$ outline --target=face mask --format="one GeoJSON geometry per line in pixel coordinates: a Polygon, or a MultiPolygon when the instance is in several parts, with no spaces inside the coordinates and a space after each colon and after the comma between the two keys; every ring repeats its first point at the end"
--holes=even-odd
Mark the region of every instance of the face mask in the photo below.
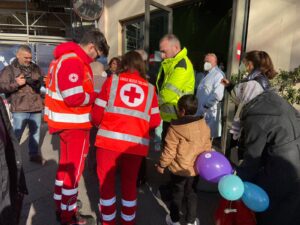
{"type": "Polygon", "coordinates": [[[247,74],[247,69],[245,63],[242,62],[239,67],[239,70],[240,74],[244,75],[247,74]]]}
{"type": "Polygon", "coordinates": [[[207,62],[205,62],[204,65],[204,71],[209,71],[212,67],[211,63],[207,62]]]}

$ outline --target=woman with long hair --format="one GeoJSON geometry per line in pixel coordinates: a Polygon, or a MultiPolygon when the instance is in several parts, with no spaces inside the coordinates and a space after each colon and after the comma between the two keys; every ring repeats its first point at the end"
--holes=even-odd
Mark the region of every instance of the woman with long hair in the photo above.
{"type": "MultiPolygon", "coordinates": [[[[276,75],[277,73],[274,68],[271,58],[267,52],[255,50],[253,51],[246,52],[239,67],[240,73],[248,75],[243,79],[240,81],[243,82],[253,80],[257,81],[262,87],[265,91],[266,90],[270,88],[270,84],[269,80],[273,79],[276,75]]],[[[225,86],[230,90],[234,87],[230,85],[230,81],[226,79],[221,80],[225,86]]]]}

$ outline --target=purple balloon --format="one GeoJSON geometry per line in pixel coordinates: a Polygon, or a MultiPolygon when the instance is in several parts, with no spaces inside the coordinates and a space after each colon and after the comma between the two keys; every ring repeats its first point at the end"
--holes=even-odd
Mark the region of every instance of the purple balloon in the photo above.
{"type": "Polygon", "coordinates": [[[225,175],[232,174],[233,170],[231,165],[227,159],[223,154],[216,151],[207,151],[202,153],[198,156],[198,157],[196,161],[196,165],[195,165],[198,172],[201,177],[208,181],[216,183],[225,175]]]}

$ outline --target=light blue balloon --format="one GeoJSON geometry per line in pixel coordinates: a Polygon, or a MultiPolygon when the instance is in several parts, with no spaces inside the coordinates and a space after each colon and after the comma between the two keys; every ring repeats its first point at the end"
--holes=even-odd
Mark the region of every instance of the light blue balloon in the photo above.
{"type": "Polygon", "coordinates": [[[268,208],[269,204],[269,197],[267,193],[260,187],[255,184],[248,182],[244,182],[245,189],[244,193],[242,197],[242,200],[246,206],[250,209],[255,212],[262,212],[266,210],[268,208]]]}
{"type": "Polygon", "coordinates": [[[218,184],[218,189],[222,197],[230,201],[234,201],[240,199],[242,196],[244,192],[244,185],[242,181],[238,176],[234,175],[224,175],[220,180],[218,184]]]}

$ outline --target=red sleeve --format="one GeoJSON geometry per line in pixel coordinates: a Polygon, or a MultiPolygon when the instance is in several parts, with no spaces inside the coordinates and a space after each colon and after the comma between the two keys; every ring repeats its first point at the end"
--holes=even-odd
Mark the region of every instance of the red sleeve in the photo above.
{"type": "Polygon", "coordinates": [[[62,64],[58,72],[58,86],[65,103],[69,106],[72,107],[84,106],[93,104],[95,99],[97,95],[95,92],[91,93],[85,92],[83,88],[84,66],[80,60],[76,59],[66,59],[62,64]]]}
{"type": "Polygon", "coordinates": [[[150,129],[153,129],[159,126],[161,122],[160,112],[159,110],[158,103],[158,99],[156,94],[155,92],[153,98],[151,107],[150,124],[149,122],[150,129]]]}
{"type": "Polygon", "coordinates": [[[92,122],[96,127],[99,127],[104,115],[104,111],[107,105],[107,103],[109,99],[109,87],[111,86],[112,78],[108,78],[104,83],[100,92],[97,97],[95,101],[95,103],[91,112],[91,116],[92,122]]]}

